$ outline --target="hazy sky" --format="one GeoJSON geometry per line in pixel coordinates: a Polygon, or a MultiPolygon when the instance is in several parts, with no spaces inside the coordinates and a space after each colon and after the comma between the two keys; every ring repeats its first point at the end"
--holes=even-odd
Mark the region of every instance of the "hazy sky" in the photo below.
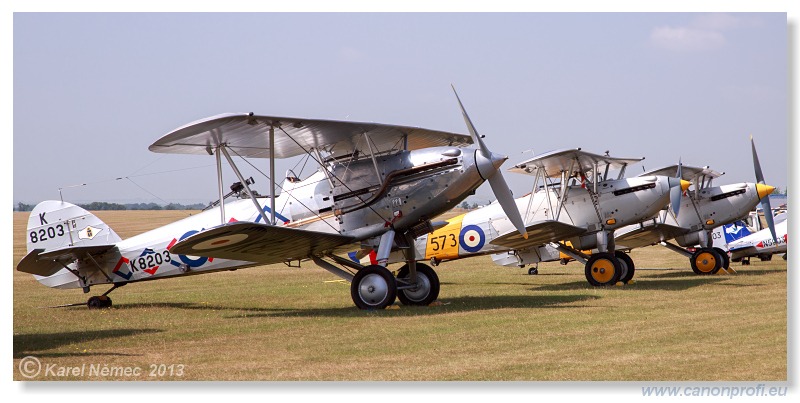
{"type": "MultiPolygon", "coordinates": [[[[785,13],[719,14],[677,13],[361,13],[136,14],[132,13],[14,13],[13,201],[30,203],[59,198],[58,188],[86,182],[87,186],[63,190],[66,201],[167,202],[207,202],[217,197],[213,157],[154,154],[146,148],[162,135],[193,120],[225,112],[251,112],[268,115],[379,122],[467,133],[450,86],[453,82],[479,132],[493,151],[510,155],[504,169],[536,153],[572,147],[622,157],[644,157],[647,171],[682,160],[687,165],[707,165],[726,174],[715,183],[754,182],[749,136],[754,136],[767,182],[781,188],[788,185],[788,94],[787,23],[785,13]]],[[[529,191],[532,178],[505,172],[506,179],[517,197],[529,191]]],[[[267,193],[267,180],[249,169],[260,192],[267,193]]],[[[277,163],[279,176],[298,162],[294,159],[277,163]]],[[[478,190],[478,197],[494,199],[487,184],[478,190]]],[[[268,160],[253,160],[266,172],[268,160]]],[[[226,170],[226,186],[236,179],[226,170]]],[[[629,168],[630,173],[643,172],[641,166],[629,168]]]]}

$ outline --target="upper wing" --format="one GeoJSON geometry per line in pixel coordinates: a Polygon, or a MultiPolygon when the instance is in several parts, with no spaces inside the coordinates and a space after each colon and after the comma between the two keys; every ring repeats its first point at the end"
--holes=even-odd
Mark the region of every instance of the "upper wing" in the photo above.
{"type": "Polygon", "coordinates": [[[339,234],[302,230],[249,222],[234,222],[206,230],[191,236],[177,243],[170,248],[171,253],[255,262],[265,264],[269,264],[309,258],[311,256],[318,255],[354,241],[353,237],[339,234]]]}
{"type": "Polygon", "coordinates": [[[668,240],[687,233],[687,229],[681,227],[668,224],[658,223],[654,224],[651,222],[648,224],[642,224],[630,227],[630,230],[624,231],[619,231],[615,237],[615,241],[617,245],[617,249],[631,249],[651,245],[668,240]]]}
{"type": "Polygon", "coordinates": [[[585,172],[594,170],[596,165],[599,171],[605,169],[606,165],[612,168],[618,169],[640,161],[644,158],[637,159],[633,158],[619,158],[595,154],[583,151],[579,148],[576,149],[570,149],[558,150],[545,153],[520,163],[509,169],[510,172],[525,174],[532,174],[535,170],[544,169],[548,177],[560,177],[562,171],[578,171],[579,167],[585,172]]]}
{"type": "Polygon", "coordinates": [[[270,128],[274,128],[274,154],[276,158],[287,158],[307,153],[310,148],[328,150],[334,157],[352,153],[356,151],[369,152],[369,146],[362,134],[367,133],[372,146],[379,152],[404,147],[409,150],[438,146],[465,146],[473,143],[470,136],[414,127],[368,123],[266,116],[239,113],[241,114],[223,114],[195,121],[168,133],[150,146],[148,150],[159,153],[200,154],[212,154],[215,147],[223,143],[241,157],[269,158],[270,128]]]}
{"type": "Polygon", "coordinates": [[[94,255],[101,254],[116,247],[116,245],[111,244],[109,245],[98,245],[71,247],[45,251],[45,249],[33,249],[18,263],[17,270],[23,272],[45,277],[53,275],[75,260],[86,255],[94,255]]]}
{"type": "Polygon", "coordinates": [[[514,230],[499,236],[491,241],[492,244],[512,249],[525,249],[531,247],[539,246],[551,242],[557,242],[586,232],[585,228],[578,227],[557,221],[542,221],[526,226],[528,239],[523,238],[518,231],[514,230]]]}
{"type": "MultiPolygon", "coordinates": [[[[716,178],[722,176],[725,172],[718,172],[706,167],[698,167],[683,165],[681,165],[682,179],[689,181],[694,182],[697,177],[704,176],[711,178],[716,178]]],[[[678,165],[676,164],[645,172],[638,176],[661,176],[676,177],[677,175],[678,165]]]]}

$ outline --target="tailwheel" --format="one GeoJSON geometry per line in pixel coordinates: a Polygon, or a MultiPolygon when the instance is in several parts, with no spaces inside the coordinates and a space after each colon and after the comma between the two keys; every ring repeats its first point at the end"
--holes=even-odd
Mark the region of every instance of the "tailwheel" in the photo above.
{"type": "Polygon", "coordinates": [[[529,275],[538,275],[538,269],[539,268],[533,267],[529,269],[528,272],[529,275]]]}
{"type": "Polygon", "coordinates": [[[585,266],[585,274],[588,281],[591,285],[598,286],[615,285],[620,279],[621,271],[620,262],[613,254],[604,252],[593,254],[587,262],[585,266]]]}
{"type": "Polygon", "coordinates": [[[357,307],[366,310],[371,310],[384,309],[395,302],[397,293],[397,287],[395,279],[391,272],[387,269],[378,265],[371,265],[363,268],[356,273],[351,283],[351,297],[357,307]]]}
{"type": "Polygon", "coordinates": [[[723,259],[713,248],[700,248],[695,251],[690,260],[692,270],[699,275],[705,275],[716,274],[720,269],[722,267],[723,259]]]}
{"type": "Polygon", "coordinates": [[[615,257],[619,260],[621,271],[620,277],[619,281],[620,281],[626,284],[634,277],[635,271],[635,266],[633,261],[628,254],[621,251],[615,251],[615,257]]]}
{"type": "Polygon", "coordinates": [[[727,252],[720,248],[714,246],[713,250],[717,252],[720,256],[722,259],[721,267],[727,270],[730,266],[730,258],[727,252]]]}
{"type": "Polygon", "coordinates": [[[440,287],[440,282],[438,276],[432,268],[422,263],[416,263],[416,284],[411,284],[407,280],[410,276],[410,270],[408,265],[404,265],[399,271],[397,276],[399,289],[397,292],[397,298],[405,305],[410,305],[427,306],[438,298],[440,287]]]}
{"type": "Polygon", "coordinates": [[[110,308],[112,305],[112,301],[110,297],[104,295],[100,296],[91,296],[87,302],[87,307],[90,309],[97,309],[110,308]]]}

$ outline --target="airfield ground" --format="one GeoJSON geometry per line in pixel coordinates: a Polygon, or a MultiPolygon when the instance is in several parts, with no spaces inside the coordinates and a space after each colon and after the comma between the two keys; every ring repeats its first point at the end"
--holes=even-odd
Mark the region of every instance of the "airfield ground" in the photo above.
{"type": "MultiPolygon", "coordinates": [[[[42,308],[83,301],[108,289],[99,287],[87,296],[79,290],[54,290],[38,284],[32,276],[13,271],[13,360],[15,380],[27,380],[19,371],[21,359],[34,355],[42,365],[42,372],[33,379],[214,380],[632,380],[720,380],[779,381],[787,379],[787,264],[780,257],[743,267],[734,263],[737,275],[696,276],[690,270],[688,260],[661,247],[647,247],[631,253],[638,268],[634,284],[619,287],[597,288],[587,285],[581,264],[542,264],[538,276],[527,276],[527,269],[497,267],[486,257],[446,263],[437,268],[442,284],[438,306],[367,312],[356,309],[350,299],[349,285],[310,264],[301,269],[275,265],[228,272],[132,284],[113,292],[114,308],[100,311],[83,308],[42,308]],[[114,377],[88,374],[88,366],[141,367],[141,375],[114,377]],[[85,366],[84,376],[54,376],[52,369],[85,366]]],[[[188,215],[185,211],[136,212],[97,212],[123,239],[188,215]]],[[[14,213],[14,267],[24,255],[26,213],[14,213]]]]}

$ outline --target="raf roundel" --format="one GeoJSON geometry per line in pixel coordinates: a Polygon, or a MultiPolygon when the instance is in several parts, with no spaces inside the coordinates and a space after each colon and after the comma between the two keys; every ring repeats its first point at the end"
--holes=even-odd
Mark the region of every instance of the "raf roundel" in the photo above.
{"type": "Polygon", "coordinates": [[[476,225],[469,225],[462,228],[459,237],[459,241],[464,250],[473,253],[477,252],[485,245],[485,235],[482,229],[476,225]]]}
{"type": "Polygon", "coordinates": [[[236,244],[248,238],[247,234],[233,234],[229,235],[218,237],[198,243],[191,248],[197,250],[206,250],[220,248],[227,246],[236,244]]]}

